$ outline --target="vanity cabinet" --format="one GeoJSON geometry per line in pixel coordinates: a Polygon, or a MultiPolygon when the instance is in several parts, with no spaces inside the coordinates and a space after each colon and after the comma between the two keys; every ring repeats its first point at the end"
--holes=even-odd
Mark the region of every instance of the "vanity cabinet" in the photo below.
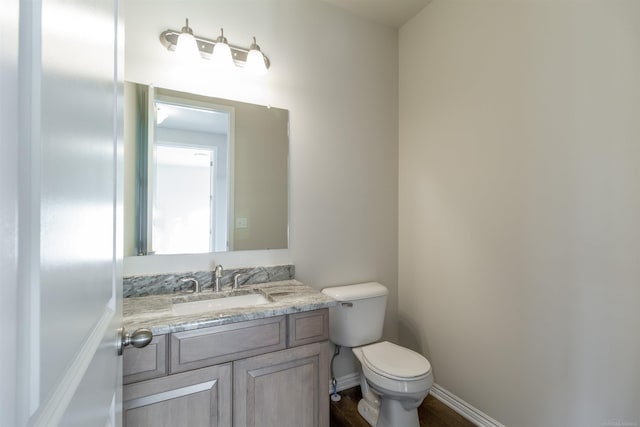
{"type": "Polygon", "coordinates": [[[125,384],[123,395],[124,423],[126,427],[159,426],[274,427],[329,427],[328,379],[329,375],[328,308],[181,332],[155,337],[150,346],[140,349],[126,349],[124,362],[125,384]]]}

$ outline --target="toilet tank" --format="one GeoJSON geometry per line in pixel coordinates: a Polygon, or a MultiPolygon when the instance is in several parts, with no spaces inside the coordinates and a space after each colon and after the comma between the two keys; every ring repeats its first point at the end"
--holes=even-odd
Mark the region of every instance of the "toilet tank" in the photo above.
{"type": "Polygon", "coordinates": [[[337,305],[330,308],[330,340],[335,344],[347,347],[356,347],[378,341],[382,335],[388,289],[376,281],[358,284],[326,288],[322,292],[338,301],[337,305]]]}

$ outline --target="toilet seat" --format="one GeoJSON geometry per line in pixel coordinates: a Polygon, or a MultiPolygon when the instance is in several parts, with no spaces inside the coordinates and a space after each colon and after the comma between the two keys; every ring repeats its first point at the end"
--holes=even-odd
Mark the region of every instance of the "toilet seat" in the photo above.
{"type": "Polygon", "coordinates": [[[362,362],[371,370],[380,375],[393,380],[403,381],[422,380],[430,374],[431,368],[430,362],[420,354],[409,349],[385,341],[362,347],[362,362]]]}
{"type": "Polygon", "coordinates": [[[419,354],[408,349],[386,342],[382,342],[352,349],[353,353],[361,363],[362,371],[368,383],[378,391],[397,393],[404,395],[423,395],[420,399],[424,397],[433,384],[433,379],[430,362],[419,354]],[[404,363],[404,359],[411,359],[413,363],[404,363]],[[368,357],[364,356],[366,351],[368,357]]]}

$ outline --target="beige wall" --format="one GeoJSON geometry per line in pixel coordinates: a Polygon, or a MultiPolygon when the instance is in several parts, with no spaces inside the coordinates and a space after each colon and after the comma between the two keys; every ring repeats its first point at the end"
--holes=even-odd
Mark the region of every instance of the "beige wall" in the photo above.
{"type": "MultiPolygon", "coordinates": [[[[290,113],[290,248],[284,251],[245,251],[184,258],[164,256],[125,258],[125,275],[166,270],[209,268],[219,262],[226,267],[260,265],[287,262],[295,264],[297,278],[316,288],[374,280],[384,283],[391,291],[384,334],[391,339],[396,339],[397,275],[397,154],[397,31],[371,22],[317,0],[265,1],[227,0],[206,1],[132,0],[126,3],[126,80],[189,92],[288,109],[290,113]],[[167,28],[180,29],[186,16],[197,35],[214,38],[222,26],[231,44],[248,46],[254,35],[272,65],[268,75],[258,79],[243,77],[217,78],[206,62],[196,67],[182,66],[158,41],[159,33],[167,28]]],[[[344,369],[338,366],[338,375],[352,369],[346,359],[344,369]]]]}
{"type": "Polygon", "coordinates": [[[612,0],[592,1],[473,1],[435,0],[400,30],[399,312],[401,341],[427,353],[433,365],[436,383],[508,426],[567,426],[640,425],[640,364],[640,68],[640,2],[612,0]]]}

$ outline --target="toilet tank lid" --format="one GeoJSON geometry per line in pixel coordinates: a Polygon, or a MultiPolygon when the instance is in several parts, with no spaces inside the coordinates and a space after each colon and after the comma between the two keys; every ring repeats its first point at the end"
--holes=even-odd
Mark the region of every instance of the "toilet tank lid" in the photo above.
{"type": "Polygon", "coordinates": [[[374,297],[384,296],[388,295],[388,289],[380,283],[374,282],[369,282],[357,284],[333,287],[323,289],[322,292],[338,301],[350,301],[374,297]]]}

